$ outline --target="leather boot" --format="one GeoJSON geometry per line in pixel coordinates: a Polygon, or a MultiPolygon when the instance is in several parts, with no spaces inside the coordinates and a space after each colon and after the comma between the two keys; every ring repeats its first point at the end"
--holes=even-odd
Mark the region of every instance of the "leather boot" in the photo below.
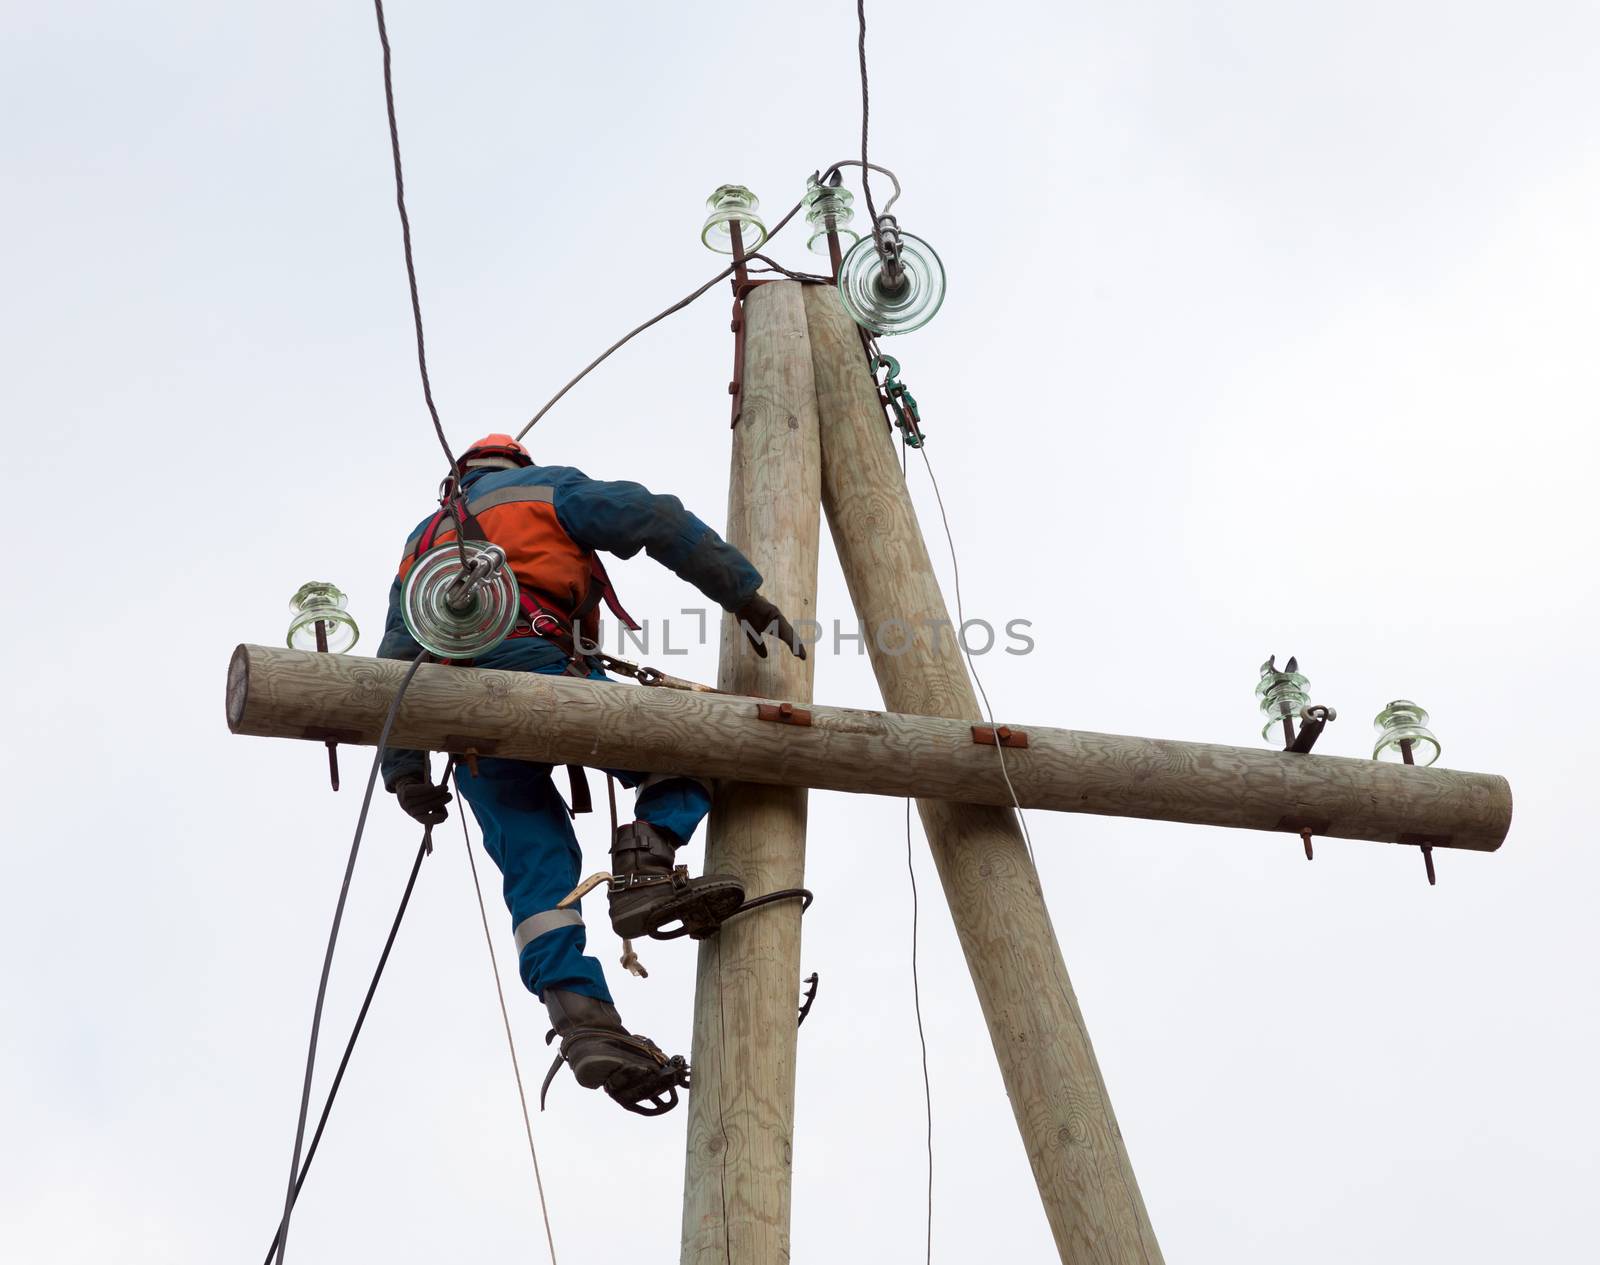
{"type": "Polygon", "coordinates": [[[677,1088],[689,1085],[688,1063],[680,1056],[669,1057],[646,1038],[628,1033],[613,1005],[568,990],[545,989],[543,997],[555,1035],[561,1037],[560,1056],[543,1084],[546,1091],[562,1061],[569,1063],[579,1084],[587,1088],[601,1088],[623,1107],[638,1114],[657,1115],[671,1109],[678,1102],[677,1088]]]}
{"type": "Polygon", "coordinates": [[[691,879],[685,867],[674,865],[676,843],[663,831],[648,822],[635,821],[619,827],[611,851],[613,877],[609,889],[609,911],[615,934],[626,939],[649,935],[658,938],[674,938],[685,933],[697,939],[710,935],[744,902],[743,883],[730,875],[709,875],[691,879]],[[675,921],[683,925],[662,935],[662,929],[675,921]]]}

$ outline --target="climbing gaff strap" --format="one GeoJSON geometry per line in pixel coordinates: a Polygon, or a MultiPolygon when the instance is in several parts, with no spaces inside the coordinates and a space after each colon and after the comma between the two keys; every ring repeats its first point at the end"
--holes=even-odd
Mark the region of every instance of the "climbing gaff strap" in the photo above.
{"type": "Polygon", "coordinates": [[[911,448],[921,448],[925,440],[920,428],[921,420],[916,399],[899,379],[900,365],[896,358],[885,354],[876,354],[869,363],[875,380],[880,369],[886,370],[884,381],[877,383],[881,399],[894,418],[894,425],[901,430],[904,445],[911,448]]]}
{"type": "MultiPolygon", "coordinates": [[[[545,1111],[548,1088],[567,1059],[566,1046],[569,1041],[589,1037],[600,1037],[645,1054],[657,1064],[655,1083],[641,1088],[640,1096],[631,1098],[617,1093],[605,1086],[607,1095],[629,1112],[649,1117],[664,1115],[679,1103],[678,1089],[691,1087],[690,1064],[680,1055],[666,1056],[662,1050],[646,1038],[601,1028],[578,1028],[568,1033],[541,1086],[540,1111],[545,1111]]],[[[557,1037],[553,1028],[546,1033],[547,1046],[557,1037]]]]}
{"type": "Polygon", "coordinates": [[[762,907],[785,900],[798,899],[802,900],[801,913],[805,914],[814,900],[813,892],[803,888],[780,889],[745,901],[728,915],[714,928],[703,930],[685,925],[669,931],[654,931],[650,933],[651,939],[668,940],[690,936],[697,940],[705,939],[719,931],[726,923],[734,918],[762,907]]]}
{"type": "MultiPolygon", "coordinates": [[[[602,871],[589,876],[558,902],[555,908],[559,910],[571,909],[585,895],[597,887],[610,882],[613,876],[608,872],[602,871]]],[[[632,939],[624,938],[622,942],[623,953],[619,963],[634,976],[648,979],[648,974],[633,947],[632,939]]],[[[613,815],[615,810],[614,793],[612,797],[613,815]]]]}

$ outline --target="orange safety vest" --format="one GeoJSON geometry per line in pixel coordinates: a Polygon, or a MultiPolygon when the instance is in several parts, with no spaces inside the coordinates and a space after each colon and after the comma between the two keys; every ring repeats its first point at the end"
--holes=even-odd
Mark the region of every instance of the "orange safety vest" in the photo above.
{"type": "Polygon", "coordinates": [[[599,557],[573,540],[561,525],[553,505],[553,488],[546,486],[510,486],[469,498],[453,495],[408,542],[397,573],[402,583],[418,558],[437,545],[457,539],[459,525],[465,524],[464,539],[491,541],[503,549],[519,587],[524,615],[511,637],[542,635],[572,653],[574,627],[591,646],[598,638],[601,601],[625,627],[636,630],[640,627],[621,605],[599,557]]]}

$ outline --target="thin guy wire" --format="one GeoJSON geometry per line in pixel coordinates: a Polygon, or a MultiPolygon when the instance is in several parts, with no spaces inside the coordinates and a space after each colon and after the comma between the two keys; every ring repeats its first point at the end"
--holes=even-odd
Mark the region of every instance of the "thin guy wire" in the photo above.
{"type": "Polygon", "coordinates": [[[540,1166],[531,1126],[531,1120],[497,960],[467,825],[458,767],[454,775],[458,796],[458,806],[462,827],[464,846],[467,853],[506,1035],[517,1086],[550,1256],[551,1265],[556,1265],[556,1254],[540,1166]]]}
{"type": "MultiPolygon", "coordinates": [[[[906,858],[912,900],[911,969],[915,1013],[921,1051],[921,1061],[924,1084],[927,1137],[927,1184],[928,1192],[926,1261],[931,1265],[934,1195],[933,1110],[926,1038],[920,999],[920,982],[918,958],[919,930],[919,898],[913,859],[912,824],[911,815],[912,799],[908,797],[905,802],[906,824],[906,858]]],[[[903,482],[908,478],[909,445],[902,442],[901,449],[903,482]]]]}
{"type": "MultiPolygon", "coordinates": [[[[424,857],[431,852],[431,827],[426,827],[394,919],[332,1082],[295,1185],[295,1200],[299,1197],[327,1126],[331,1111],[387,962],[415,886],[424,857]]],[[[270,1265],[278,1247],[282,1223],[264,1258],[264,1265],[270,1265]]]]}
{"type": "Polygon", "coordinates": [[[297,1191],[301,1157],[321,1021],[334,952],[374,791],[380,764],[402,700],[419,667],[428,656],[426,651],[419,651],[403,678],[389,707],[376,747],[347,861],[324,956],[316,998],[284,1208],[278,1229],[277,1265],[281,1265],[285,1257],[288,1231],[297,1191]]]}
{"type": "MultiPolygon", "coordinates": [[[[994,711],[971,652],[961,634],[965,621],[958,556],[952,530],[937,480],[924,444],[919,450],[926,466],[942,521],[951,561],[958,618],[957,642],[961,647],[975,684],[983,702],[985,712],[991,727],[996,726],[994,711]]],[[[1026,845],[1027,853],[1037,872],[1037,863],[1027,821],[1014,786],[1011,780],[1003,746],[997,741],[995,746],[1004,780],[1015,807],[1026,845]]]]}
{"type": "Polygon", "coordinates": [[[426,358],[424,329],[413,252],[411,230],[405,202],[403,170],[392,80],[392,54],[387,32],[382,0],[374,0],[376,19],[382,48],[385,97],[396,190],[396,202],[402,229],[404,254],[415,333],[419,371],[425,400],[437,438],[446,456],[449,470],[455,473],[456,461],[447,439],[432,393],[426,358]]]}
{"type": "MultiPolygon", "coordinates": [[[[919,450],[924,460],[939,509],[950,552],[959,620],[965,624],[962,602],[957,554],[953,535],[937,480],[924,445],[919,450]]],[[[1029,858],[1034,867],[1035,880],[1042,886],[1025,813],[1010,777],[1003,749],[997,741],[996,749],[1004,779],[1020,824],[1029,858]]],[[[983,701],[991,727],[995,725],[993,710],[971,655],[958,631],[957,638],[983,701]]],[[[1109,1114],[1108,1097],[1103,1077],[1096,1063],[1094,1067],[1096,1084],[1109,1114]]],[[[1136,1216],[1135,1225],[1140,1243],[1142,1260],[1150,1259],[1141,1221],[1136,1216]]],[[[1077,1009],[1074,1005],[1070,1012],[1087,1047],[1089,1041],[1077,1009]]],[[[1070,985],[1062,962],[1060,983],[1064,993],[1070,993],[1070,985]]],[[[1054,961],[1061,962],[1058,953],[1054,961]]]]}
{"type": "MultiPolygon", "coordinates": [[[[638,335],[667,317],[690,305],[720,282],[734,273],[736,265],[730,264],[693,291],[632,329],[608,347],[563,386],[524,424],[515,437],[520,440],[575,386],[615,352],[638,335]]],[[[790,221],[803,205],[803,200],[796,203],[768,234],[766,240],[770,241],[790,221]]]]}

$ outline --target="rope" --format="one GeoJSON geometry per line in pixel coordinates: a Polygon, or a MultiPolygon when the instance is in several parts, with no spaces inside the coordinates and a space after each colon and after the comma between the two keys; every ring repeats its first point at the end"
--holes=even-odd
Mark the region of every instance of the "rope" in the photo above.
{"type": "MultiPolygon", "coordinates": [[[[464,846],[467,853],[491,965],[509,1051],[515,1077],[532,1162],[551,1264],[556,1265],[556,1253],[538,1156],[531,1126],[531,1120],[497,960],[476,864],[463,808],[460,813],[464,846]]],[[[458,768],[454,775],[459,803],[465,803],[458,768]]]]}
{"type": "Polygon", "coordinates": [[[389,740],[401,702],[419,667],[428,656],[426,651],[419,651],[402,680],[388,709],[371,766],[332,921],[318,985],[284,1208],[277,1235],[276,1256],[277,1265],[284,1261],[290,1219],[299,1187],[302,1150],[321,1021],[333,956],[372,799],[383,754],[389,740]]]}
{"type": "MultiPolygon", "coordinates": [[[[426,826],[394,919],[326,1098],[321,1114],[295,1185],[295,1196],[297,1200],[320,1144],[336,1097],[407,908],[424,858],[432,852],[431,829],[426,826]]],[[[270,1244],[263,1265],[269,1265],[278,1247],[281,1235],[281,1226],[270,1244]]]]}

